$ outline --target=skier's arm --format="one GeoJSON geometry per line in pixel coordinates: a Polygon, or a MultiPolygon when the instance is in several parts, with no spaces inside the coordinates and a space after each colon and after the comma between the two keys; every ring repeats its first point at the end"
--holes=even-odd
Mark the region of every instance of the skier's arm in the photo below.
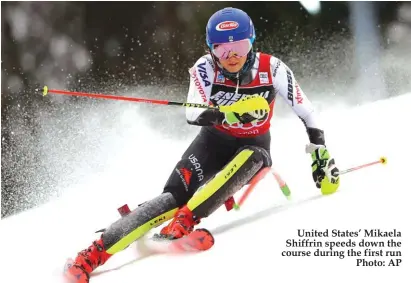
{"type": "Polygon", "coordinates": [[[224,114],[217,110],[211,109],[206,109],[199,115],[197,117],[194,121],[192,120],[187,120],[188,124],[192,125],[201,126],[206,126],[221,125],[224,119],[224,114]]]}
{"type": "MultiPolygon", "coordinates": [[[[212,84],[214,77],[214,66],[212,65],[211,58],[206,57],[210,55],[202,56],[189,71],[190,75],[190,84],[187,99],[187,103],[196,103],[210,105],[210,99],[212,84]]],[[[186,117],[188,124],[200,126],[209,126],[221,124],[224,119],[224,114],[217,110],[211,109],[204,109],[191,107],[187,107],[186,112],[186,117]]]]}
{"type": "Polygon", "coordinates": [[[310,143],[321,145],[325,145],[324,130],[320,127],[318,118],[311,103],[302,90],[295,79],[292,71],[280,60],[272,56],[270,63],[273,76],[273,83],[276,93],[282,97],[292,109],[297,116],[301,119],[306,128],[310,143]]]}

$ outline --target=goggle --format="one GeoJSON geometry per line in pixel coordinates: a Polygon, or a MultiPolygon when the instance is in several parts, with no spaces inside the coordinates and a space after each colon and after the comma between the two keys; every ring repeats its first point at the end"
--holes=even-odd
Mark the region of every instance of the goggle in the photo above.
{"type": "Polygon", "coordinates": [[[212,53],[219,59],[227,59],[233,56],[234,56],[238,58],[246,56],[250,51],[252,48],[252,44],[250,40],[248,39],[244,39],[246,40],[242,40],[233,42],[218,44],[213,44],[212,47],[212,53]]]}

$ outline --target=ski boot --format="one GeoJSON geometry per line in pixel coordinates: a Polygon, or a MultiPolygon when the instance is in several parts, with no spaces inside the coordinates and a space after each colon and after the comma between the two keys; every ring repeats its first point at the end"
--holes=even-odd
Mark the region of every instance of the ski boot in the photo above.
{"type": "Polygon", "coordinates": [[[177,211],[173,219],[168,225],[161,229],[160,234],[155,237],[160,238],[165,238],[170,240],[177,239],[181,238],[193,232],[194,226],[200,223],[200,221],[185,204],[184,206],[177,211]]]}
{"type": "Polygon", "coordinates": [[[64,273],[67,283],[89,283],[90,273],[94,270],[99,266],[103,265],[111,256],[110,254],[106,253],[102,239],[94,242],[89,248],[79,252],[75,260],[69,259],[66,264],[64,269],[64,273]]]}

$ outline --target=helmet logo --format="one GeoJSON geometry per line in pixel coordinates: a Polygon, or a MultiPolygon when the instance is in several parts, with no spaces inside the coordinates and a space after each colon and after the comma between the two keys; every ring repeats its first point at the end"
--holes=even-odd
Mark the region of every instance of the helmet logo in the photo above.
{"type": "Polygon", "coordinates": [[[216,30],[219,31],[224,31],[233,30],[237,28],[238,28],[239,25],[238,22],[232,21],[225,21],[218,24],[217,23],[216,30]]]}

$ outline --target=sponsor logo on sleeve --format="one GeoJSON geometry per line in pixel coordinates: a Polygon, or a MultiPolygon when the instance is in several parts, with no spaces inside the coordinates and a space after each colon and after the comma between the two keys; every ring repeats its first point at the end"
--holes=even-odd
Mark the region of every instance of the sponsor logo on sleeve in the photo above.
{"type": "Polygon", "coordinates": [[[297,104],[302,104],[303,102],[303,98],[302,96],[300,87],[298,83],[296,81],[295,85],[296,91],[296,96],[297,104]]]}
{"type": "Polygon", "coordinates": [[[200,76],[205,85],[205,87],[207,87],[211,85],[210,80],[209,82],[208,77],[205,65],[206,65],[206,61],[205,61],[202,63],[198,64],[198,66],[197,68],[200,76]]]}
{"type": "Polygon", "coordinates": [[[273,70],[272,71],[272,76],[275,77],[276,77],[278,69],[279,69],[281,62],[280,60],[277,60],[277,62],[273,70]]]}
{"type": "Polygon", "coordinates": [[[208,56],[204,56],[204,57],[208,62],[213,69],[215,68],[215,66],[213,60],[211,60],[208,56]]]}
{"type": "Polygon", "coordinates": [[[207,98],[204,90],[201,84],[197,75],[197,73],[195,69],[193,67],[190,72],[195,85],[203,101],[203,102],[207,102],[207,98]]]}
{"type": "Polygon", "coordinates": [[[288,89],[288,93],[287,97],[289,101],[290,100],[292,104],[292,106],[294,106],[293,91],[293,86],[292,77],[291,73],[289,69],[288,68],[286,72],[287,74],[287,78],[288,84],[287,91],[288,89]]]}

